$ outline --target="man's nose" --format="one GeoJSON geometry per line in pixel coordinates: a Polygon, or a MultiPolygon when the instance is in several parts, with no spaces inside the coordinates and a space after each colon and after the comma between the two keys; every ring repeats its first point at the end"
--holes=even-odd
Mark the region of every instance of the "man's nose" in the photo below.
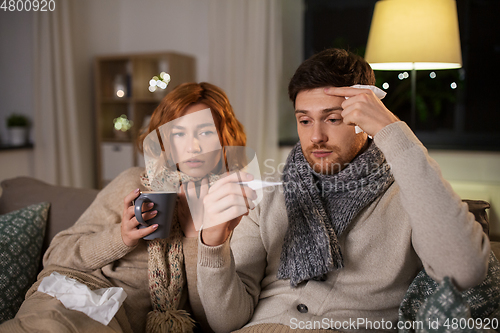
{"type": "Polygon", "coordinates": [[[187,152],[190,153],[200,153],[201,151],[201,146],[198,138],[197,137],[193,137],[190,139],[190,143],[188,146],[187,152]]]}
{"type": "Polygon", "coordinates": [[[311,142],[317,144],[322,143],[328,141],[328,138],[324,129],[321,123],[319,125],[318,123],[313,125],[313,130],[311,138],[311,142]]]}

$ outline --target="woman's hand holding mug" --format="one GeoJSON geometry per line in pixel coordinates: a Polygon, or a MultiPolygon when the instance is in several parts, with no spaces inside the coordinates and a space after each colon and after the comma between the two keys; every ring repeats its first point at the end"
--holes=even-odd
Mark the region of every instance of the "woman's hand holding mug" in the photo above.
{"type": "MultiPolygon", "coordinates": [[[[134,201],[140,194],[140,190],[136,189],[127,195],[124,200],[124,207],[121,224],[121,234],[123,242],[130,247],[137,245],[140,239],[150,234],[158,228],[158,224],[154,224],[146,228],[142,229],[137,228],[139,224],[135,216],[135,210],[134,201]]],[[[142,212],[147,211],[141,215],[144,220],[148,220],[158,215],[156,210],[149,211],[154,205],[151,201],[150,203],[143,203],[142,208],[142,212]]]]}

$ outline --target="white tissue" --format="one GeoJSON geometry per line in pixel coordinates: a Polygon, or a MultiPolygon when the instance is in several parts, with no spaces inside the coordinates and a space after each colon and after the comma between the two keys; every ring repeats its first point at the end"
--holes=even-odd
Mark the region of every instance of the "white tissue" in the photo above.
{"type": "MultiPolygon", "coordinates": [[[[358,85],[360,84],[356,85],[350,86],[354,88],[365,89],[369,89],[373,91],[376,97],[380,98],[378,99],[383,99],[386,95],[387,93],[379,88],[375,86],[371,85],[358,85]]],[[[355,128],[355,132],[356,134],[364,132],[360,127],[356,125],[355,128]]],[[[348,99],[350,97],[345,97],[345,99],[348,99]]],[[[369,135],[368,136],[369,138],[373,138],[369,135]]]]}
{"type": "Polygon", "coordinates": [[[54,271],[50,276],[44,278],[38,287],[38,291],[51,295],[61,301],[66,308],[82,312],[86,314],[93,319],[105,325],[109,323],[116,313],[127,296],[124,290],[118,287],[98,289],[92,291],[85,285],[71,278],[69,278],[54,271]]]}
{"type": "MultiPolygon", "coordinates": [[[[369,89],[373,91],[376,97],[380,98],[378,99],[383,99],[387,94],[386,92],[379,88],[375,86],[371,85],[361,85],[357,84],[357,85],[350,86],[354,88],[365,89],[369,89]]],[[[347,96],[346,99],[348,98],[347,96]]]]}

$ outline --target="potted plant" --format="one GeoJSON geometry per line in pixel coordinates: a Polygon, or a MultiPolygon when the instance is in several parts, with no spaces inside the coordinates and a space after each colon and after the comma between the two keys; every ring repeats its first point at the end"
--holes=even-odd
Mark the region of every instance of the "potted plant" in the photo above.
{"type": "Polygon", "coordinates": [[[27,144],[28,135],[28,131],[29,121],[27,117],[23,115],[19,114],[11,114],[7,119],[7,126],[9,134],[9,144],[13,146],[21,146],[27,144]]]}

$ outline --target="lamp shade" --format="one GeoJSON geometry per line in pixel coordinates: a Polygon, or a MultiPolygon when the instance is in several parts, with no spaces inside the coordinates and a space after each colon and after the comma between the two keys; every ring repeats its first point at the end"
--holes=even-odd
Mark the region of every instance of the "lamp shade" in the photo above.
{"type": "Polygon", "coordinates": [[[383,0],[376,3],[372,20],[365,57],[366,61],[376,70],[446,69],[461,68],[462,62],[456,4],[454,0],[383,0]]]}

